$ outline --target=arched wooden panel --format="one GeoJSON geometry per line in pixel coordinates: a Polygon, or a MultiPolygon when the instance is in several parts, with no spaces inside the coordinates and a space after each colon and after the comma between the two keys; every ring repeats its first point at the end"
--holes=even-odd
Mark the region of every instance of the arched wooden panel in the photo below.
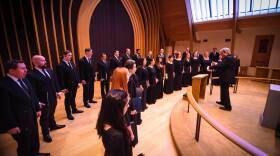
{"type": "MultiPolygon", "coordinates": [[[[100,1],[101,0],[83,0],[79,11],[77,31],[78,37],[79,48],[79,52],[82,56],[85,48],[90,46],[89,25],[89,20],[95,8],[100,1]]],[[[140,12],[136,2],[128,0],[122,0],[123,4],[127,11],[131,19],[134,31],[135,38],[134,45],[135,43],[135,48],[145,49],[145,36],[144,27],[140,12]],[[137,27],[138,24],[138,29],[137,27]]]]}
{"type": "Polygon", "coordinates": [[[79,48],[77,34],[77,26],[78,14],[82,1],[83,0],[74,0],[72,5],[71,12],[72,12],[71,16],[71,20],[72,34],[73,40],[74,50],[76,57],[77,61],[78,60],[80,56],[79,55],[79,48]]]}
{"type": "Polygon", "coordinates": [[[58,51],[59,57],[61,60],[62,53],[65,49],[65,43],[63,39],[64,36],[61,23],[60,9],[60,5],[62,4],[60,0],[53,0],[53,11],[54,19],[55,27],[56,31],[55,31],[57,39],[58,51]]]}
{"type": "Polygon", "coordinates": [[[54,0],[50,0],[50,6],[51,16],[51,20],[53,32],[53,40],[55,48],[56,57],[57,59],[57,63],[60,63],[60,59],[58,45],[56,30],[56,27],[54,15],[54,0]]]}

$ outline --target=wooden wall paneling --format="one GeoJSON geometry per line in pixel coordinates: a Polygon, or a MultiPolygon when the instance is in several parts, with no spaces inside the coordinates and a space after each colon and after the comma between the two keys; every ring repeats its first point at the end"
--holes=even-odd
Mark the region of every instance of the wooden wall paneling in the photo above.
{"type": "Polygon", "coordinates": [[[79,46],[77,36],[77,22],[78,14],[82,0],[74,0],[73,3],[72,8],[71,21],[73,41],[74,47],[74,51],[76,55],[76,59],[79,59],[80,58],[79,51],[79,46]]]}
{"type": "Polygon", "coordinates": [[[144,7],[147,14],[148,19],[147,17],[147,19],[148,23],[146,31],[148,32],[146,38],[148,41],[148,45],[145,47],[147,47],[146,49],[148,55],[148,51],[152,50],[151,47],[151,40],[152,40],[150,35],[152,31],[151,28],[151,14],[148,8],[148,5],[146,0],[143,0],[144,7]]]}
{"type": "Polygon", "coordinates": [[[145,41],[145,49],[141,49],[141,51],[143,54],[143,56],[146,56],[147,55],[147,51],[145,51],[149,48],[147,48],[148,44],[148,38],[147,40],[148,34],[148,30],[147,32],[148,27],[147,29],[148,25],[147,14],[145,10],[144,5],[142,0],[138,0],[137,3],[140,8],[141,14],[144,24],[145,41]]]}
{"type": "Polygon", "coordinates": [[[56,55],[57,59],[57,63],[60,63],[60,59],[58,45],[56,32],[57,30],[56,31],[56,26],[54,16],[54,3],[53,1],[55,0],[50,0],[51,10],[51,14],[52,26],[53,30],[54,42],[56,55]]]}
{"type": "Polygon", "coordinates": [[[140,33],[139,34],[140,39],[141,43],[140,41],[141,46],[140,47],[142,54],[146,51],[145,46],[146,41],[145,28],[143,18],[141,13],[140,10],[139,6],[138,6],[136,1],[132,1],[133,5],[134,3],[134,9],[135,9],[134,11],[136,12],[137,20],[138,24],[139,22],[139,29],[140,33]]]}
{"type": "MultiPolygon", "coordinates": [[[[4,40],[5,40],[6,48],[8,53],[8,57],[10,61],[12,58],[11,50],[9,41],[7,31],[6,25],[4,17],[2,10],[2,5],[0,5],[0,14],[2,23],[3,31],[5,39],[4,40]]],[[[0,2],[1,4],[3,1],[0,2]]],[[[4,38],[3,37],[1,37],[2,39],[4,38]]],[[[5,52],[1,53],[4,54],[4,53],[5,52]]],[[[3,42],[2,43],[3,45],[3,42]]]]}
{"type": "Polygon", "coordinates": [[[152,29],[153,31],[151,35],[152,35],[152,39],[153,53],[155,57],[157,54],[156,41],[157,43],[156,32],[156,23],[157,25],[156,20],[155,9],[154,0],[152,0],[148,2],[150,2],[150,9],[152,13],[152,20],[153,18],[152,23],[153,23],[152,25],[152,29]]]}
{"type": "Polygon", "coordinates": [[[12,19],[13,27],[13,29],[15,37],[16,44],[17,50],[19,56],[19,60],[20,58],[22,61],[22,57],[21,46],[19,42],[19,39],[17,31],[17,27],[16,25],[14,12],[13,5],[11,1],[9,1],[10,11],[12,19]]]}
{"type": "Polygon", "coordinates": [[[234,56],[234,54],[235,43],[236,37],[237,26],[238,14],[238,8],[239,0],[233,0],[233,14],[232,23],[233,21],[232,28],[232,32],[231,47],[231,51],[234,56]]]}
{"type": "Polygon", "coordinates": [[[20,12],[23,25],[24,33],[24,35],[27,47],[27,51],[30,64],[31,69],[32,67],[32,60],[30,44],[28,36],[28,33],[26,23],[24,12],[23,6],[22,4],[22,0],[19,0],[20,12]]]}
{"type": "Polygon", "coordinates": [[[187,17],[189,32],[189,36],[190,48],[189,46],[191,52],[192,50],[193,52],[193,45],[195,32],[193,28],[193,23],[192,16],[190,0],[185,0],[186,11],[187,13],[187,17]]]}
{"type": "Polygon", "coordinates": [[[66,44],[65,37],[65,33],[63,19],[63,0],[59,0],[59,10],[60,20],[61,32],[63,44],[63,49],[64,47],[63,51],[65,51],[67,49],[66,44]]]}
{"type": "Polygon", "coordinates": [[[151,35],[150,33],[151,39],[151,50],[153,51],[153,55],[155,58],[156,54],[155,41],[155,20],[154,9],[152,3],[152,1],[150,0],[146,1],[148,2],[147,5],[148,3],[148,8],[150,12],[151,18],[151,22],[150,20],[151,24],[151,35]]]}
{"type": "Polygon", "coordinates": [[[133,26],[134,34],[134,48],[137,49],[139,47],[140,43],[140,36],[138,34],[140,33],[139,28],[139,24],[138,24],[136,15],[134,11],[133,11],[134,9],[133,4],[130,2],[132,1],[122,0],[122,3],[126,9],[127,12],[130,18],[131,22],[133,26]]]}
{"type": "Polygon", "coordinates": [[[72,15],[71,12],[72,14],[72,8],[73,0],[70,0],[68,11],[68,24],[69,34],[69,38],[71,50],[73,54],[73,58],[76,60],[75,54],[73,41],[72,30],[72,21],[71,23],[72,17],[71,19],[72,15]]]}
{"type": "Polygon", "coordinates": [[[64,36],[62,32],[64,31],[62,31],[61,20],[60,5],[61,5],[63,4],[59,1],[61,0],[53,0],[53,7],[55,26],[56,31],[55,31],[57,39],[58,51],[60,57],[63,55],[61,55],[62,53],[65,49],[65,45],[63,39],[64,36]]]}
{"type": "Polygon", "coordinates": [[[36,40],[37,50],[37,51],[41,56],[41,49],[39,37],[38,32],[37,19],[35,13],[36,15],[34,5],[34,0],[30,0],[31,2],[31,4],[32,14],[34,27],[36,40]]]}
{"type": "Polygon", "coordinates": [[[43,0],[44,6],[44,16],[46,27],[45,32],[46,30],[47,36],[46,34],[47,38],[49,47],[50,57],[52,61],[52,67],[54,67],[58,64],[59,60],[58,62],[59,59],[57,55],[57,49],[54,30],[53,27],[52,12],[52,1],[50,0],[43,0]]]}
{"type": "Polygon", "coordinates": [[[157,53],[159,53],[160,45],[160,22],[159,7],[158,0],[155,0],[154,3],[155,12],[156,22],[156,32],[155,36],[156,38],[156,47],[157,53]]]}
{"type": "Polygon", "coordinates": [[[43,28],[45,39],[47,54],[50,67],[53,68],[52,58],[51,55],[49,41],[49,37],[46,26],[46,22],[45,11],[44,0],[41,0],[41,9],[43,24],[43,28]]]}

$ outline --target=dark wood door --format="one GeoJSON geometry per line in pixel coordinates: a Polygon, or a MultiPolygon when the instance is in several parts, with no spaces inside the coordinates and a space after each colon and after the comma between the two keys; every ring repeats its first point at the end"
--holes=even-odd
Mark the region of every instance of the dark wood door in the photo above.
{"type": "Polygon", "coordinates": [[[269,65],[269,63],[271,52],[272,47],[274,38],[274,35],[257,35],[255,39],[255,44],[252,58],[251,65],[252,66],[261,66],[265,67],[269,65]]]}

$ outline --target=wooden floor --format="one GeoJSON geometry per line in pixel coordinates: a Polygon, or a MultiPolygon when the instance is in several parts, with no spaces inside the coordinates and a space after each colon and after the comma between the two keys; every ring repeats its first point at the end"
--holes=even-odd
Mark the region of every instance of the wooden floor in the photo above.
{"type": "MultiPolygon", "coordinates": [[[[99,83],[96,83],[96,99],[99,99],[97,104],[94,104],[92,108],[88,109],[82,107],[82,90],[79,88],[76,100],[78,106],[85,111],[84,113],[75,115],[75,121],[70,121],[66,119],[63,102],[63,99],[59,100],[57,110],[55,115],[56,119],[59,124],[66,124],[67,127],[63,129],[51,132],[53,142],[49,143],[44,143],[40,137],[41,145],[40,152],[49,152],[55,156],[104,156],[104,149],[101,140],[98,138],[95,127],[97,118],[100,108],[100,96],[99,83]]],[[[143,153],[148,156],[161,155],[176,156],[177,154],[172,139],[170,131],[170,116],[172,109],[180,100],[184,91],[180,91],[170,95],[165,95],[163,99],[157,101],[156,105],[149,105],[149,107],[142,115],[143,123],[138,127],[139,139],[139,143],[133,150],[134,155],[141,153],[143,153]]],[[[11,156],[16,155],[16,142],[7,134],[0,134],[0,156],[11,156]]]]}
{"type": "MultiPolygon", "coordinates": [[[[270,85],[253,81],[243,80],[240,83],[237,94],[232,94],[232,87],[230,90],[232,107],[232,111],[229,112],[218,109],[220,107],[214,102],[219,100],[219,87],[215,86],[212,95],[209,95],[209,87],[207,87],[205,100],[199,102],[203,109],[205,110],[213,117],[224,126],[252,144],[261,149],[270,155],[280,155],[280,138],[276,139],[274,136],[274,130],[262,127],[259,123],[259,117],[263,112],[265,105],[269,86],[270,85]]],[[[196,117],[196,111],[190,106],[190,113],[187,113],[187,101],[181,100],[173,109],[171,117],[171,129],[177,146],[182,155],[194,156],[201,155],[214,155],[248,155],[248,154],[232,143],[214,129],[202,119],[200,137],[199,143],[194,140],[195,133],[196,117]]]]}

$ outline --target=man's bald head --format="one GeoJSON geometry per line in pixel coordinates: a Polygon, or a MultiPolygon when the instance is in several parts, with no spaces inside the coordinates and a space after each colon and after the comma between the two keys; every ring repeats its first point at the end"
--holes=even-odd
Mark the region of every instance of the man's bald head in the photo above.
{"type": "Polygon", "coordinates": [[[32,58],[32,62],[34,66],[34,67],[43,68],[46,66],[46,61],[44,56],[40,55],[34,55],[32,58]]]}

